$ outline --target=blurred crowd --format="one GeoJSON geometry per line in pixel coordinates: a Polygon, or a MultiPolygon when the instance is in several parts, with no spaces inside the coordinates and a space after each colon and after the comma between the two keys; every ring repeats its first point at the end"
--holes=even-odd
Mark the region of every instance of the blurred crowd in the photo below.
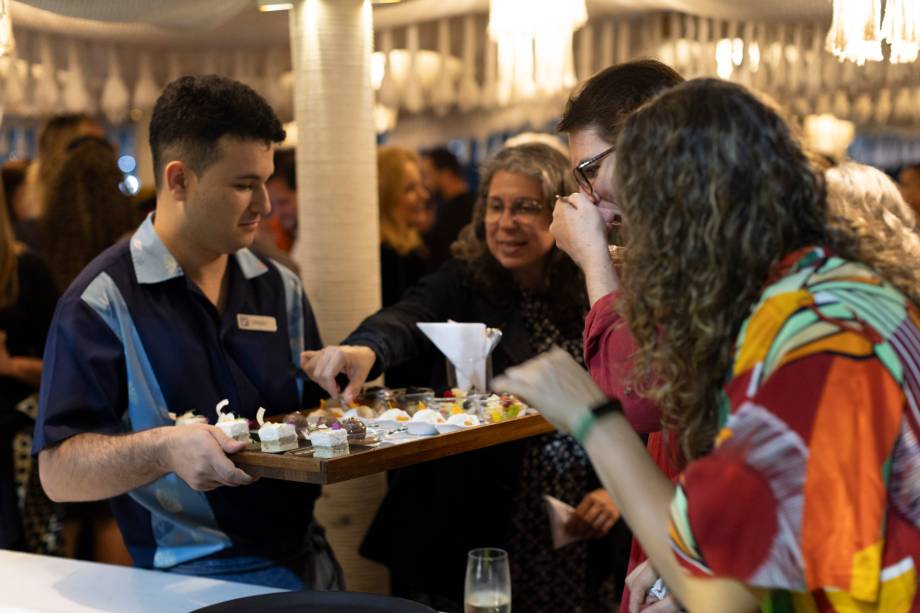
{"type": "MultiPolygon", "coordinates": [[[[643,61],[607,68],[576,88],[562,113],[558,135],[523,135],[474,168],[443,146],[417,151],[386,145],[377,151],[381,308],[336,346],[304,345],[299,365],[318,388],[351,401],[365,381],[383,374],[389,387],[446,387],[443,359],[414,324],[426,321],[476,321],[502,329],[504,339],[493,357],[494,373],[513,372],[506,385],[530,384],[534,402],[559,428],[560,432],[393,472],[388,493],[362,545],[362,554],[390,568],[393,592],[450,611],[459,609],[465,552],[480,545],[502,546],[511,552],[515,610],[640,610],[659,577],[673,590],[654,611],[673,611],[698,602],[747,602],[746,597],[686,584],[661,557],[667,535],[645,530],[641,507],[656,521],[666,518],[668,501],[653,494],[656,487],[678,495],[671,511],[671,545],[698,574],[730,578],[749,588],[809,593],[809,603],[835,601],[841,571],[849,578],[855,567],[876,579],[894,555],[913,556],[920,539],[915,499],[898,499],[920,475],[915,424],[901,413],[920,399],[910,372],[920,348],[898,352],[886,343],[915,343],[920,295],[920,162],[889,174],[845,160],[820,160],[801,145],[796,128],[775,105],[735,85],[709,80],[686,82],[663,63],[643,61]],[[627,419],[623,431],[642,436],[613,448],[619,432],[599,415],[574,423],[552,404],[554,376],[584,374],[585,405],[614,398],[627,419]],[[566,528],[580,542],[555,550],[543,509],[545,495],[563,500],[575,510],[566,528]],[[839,504],[872,507],[840,520],[861,525],[821,529],[812,504],[824,494],[839,504]],[[875,441],[869,452],[849,439],[840,444],[853,455],[828,458],[833,441],[803,432],[849,428],[835,419],[860,423],[850,436],[875,441]],[[829,467],[887,478],[852,477],[844,487],[878,494],[868,503],[849,498],[827,483],[829,467]],[[896,529],[901,549],[876,552],[877,564],[865,563],[872,536],[896,529]],[[728,516],[747,554],[732,559],[729,544],[714,526],[728,516]],[[444,540],[404,542],[407,519],[421,533],[457,525],[444,540]],[[657,486],[645,488],[615,470],[633,461],[657,486]],[[771,544],[757,542],[753,517],[759,526],[788,522],[771,544]],[[824,405],[831,389],[836,403],[853,402],[855,416],[839,417],[824,405]],[[835,536],[838,550],[815,554],[822,529],[835,536]],[[489,525],[466,529],[484,500],[489,503],[489,525]],[[790,520],[786,496],[798,496],[799,515],[790,520]],[[824,468],[804,469],[808,455],[825,458],[824,468]],[[788,480],[769,471],[769,463],[786,467],[788,480]],[[755,426],[772,437],[768,442],[744,430],[755,426]],[[795,286],[786,303],[768,301],[795,286]]],[[[127,195],[116,149],[98,120],[84,115],[51,117],[40,131],[35,159],[6,162],[2,168],[3,200],[0,210],[0,547],[128,565],[132,560],[108,502],[51,502],[42,487],[32,431],[57,425],[38,411],[48,330],[79,335],[53,323],[58,298],[90,281],[80,274],[104,252],[113,258],[132,236],[140,242],[162,208],[162,194],[127,195]]],[[[310,240],[310,222],[299,215],[295,151],[274,147],[264,188],[269,203],[248,246],[261,263],[276,262],[297,278],[297,241],[310,240]]],[[[79,370],[92,380],[94,355],[79,370]]]]}

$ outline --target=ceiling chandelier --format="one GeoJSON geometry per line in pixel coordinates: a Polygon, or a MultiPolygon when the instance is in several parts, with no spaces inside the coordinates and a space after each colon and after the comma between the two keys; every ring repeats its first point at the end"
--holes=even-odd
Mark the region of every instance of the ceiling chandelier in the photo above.
{"type": "Polygon", "coordinates": [[[10,11],[10,0],[0,0],[0,56],[6,56],[11,54],[15,47],[15,43],[13,35],[10,11]]]}
{"type": "Polygon", "coordinates": [[[572,47],[573,32],[588,22],[585,0],[544,0],[538,3],[527,0],[490,0],[490,8],[488,29],[490,37],[497,45],[497,100],[502,105],[530,98],[536,94],[552,95],[572,87],[575,83],[574,61],[572,47]]]}
{"type": "Polygon", "coordinates": [[[915,61],[920,53],[920,3],[916,0],[886,0],[883,15],[882,0],[834,0],[832,24],[826,39],[826,49],[841,60],[848,60],[862,66],[866,61],[880,61],[884,59],[882,42],[886,41],[890,45],[889,61],[893,63],[907,63],[915,61]]]}

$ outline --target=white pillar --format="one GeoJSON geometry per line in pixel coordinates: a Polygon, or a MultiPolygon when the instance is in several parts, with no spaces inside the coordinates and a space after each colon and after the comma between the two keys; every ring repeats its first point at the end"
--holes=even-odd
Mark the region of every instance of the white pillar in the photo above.
{"type": "MultiPolygon", "coordinates": [[[[292,63],[295,77],[294,113],[298,128],[297,161],[299,236],[294,252],[325,343],[338,343],[365,317],[380,308],[379,240],[376,180],[376,143],[373,119],[373,93],[370,83],[370,63],[373,46],[372,12],[369,0],[297,0],[290,16],[292,63]]],[[[386,488],[383,473],[370,477],[327,487],[317,505],[316,517],[326,527],[334,550],[344,568],[348,590],[387,593],[386,570],[358,557],[357,548],[386,488]]]]}
{"type": "Polygon", "coordinates": [[[291,44],[294,73],[294,111],[298,129],[297,164],[299,218],[299,238],[293,255],[301,267],[305,287],[316,314],[324,342],[338,343],[364,318],[380,307],[379,244],[376,175],[376,143],[373,119],[373,93],[370,83],[370,60],[373,47],[373,37],[370,2],[366,0],[302,0],[295,3],[291,16],[291,44]]]}

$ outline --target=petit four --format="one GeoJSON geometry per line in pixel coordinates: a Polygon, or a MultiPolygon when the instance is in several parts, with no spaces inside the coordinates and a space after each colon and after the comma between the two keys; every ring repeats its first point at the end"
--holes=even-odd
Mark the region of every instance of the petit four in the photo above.
{"type": "Polygon", "coordinates": [[[230,404],[226,399],[217,404],[216,409],[218,419],[215,425],[218,428],[229,437],[241,442],[247,443],[250,442],[249,429],[249,422],[244,418],[238,418],[232,413],[224,413],[222,409],[230,404]]]}
{"type": "Polygon", "coordinates": [[[480,420],[476,415],[463,413],[457,413],[451,415],[447,420],[448,424],[465,427],[480,426],[480,420]]]}
{"type": "Polygon", "coordinates": [[[379,421],[387,421],[406,422],[410,421],[410,416],[404,411],[400,409],[390,409],[383,412],[378,418],[379,421]]]}
{"type": "Polygon", "coordinates": [[[348,432],[340,426],[337,428],[321,428],[310,433],[310,440],[314,448],[314,457],[319,458],[330,458],[342,455],[347,454],[349,450],[348,443],[348,432]]]}
{"type": "Polygon", "coordinates": [[[372,419],[376,416],[376,412],[370,407],[364,405],[360,405],[351,408],[345,412],[342,419],[355,419],[357,418],[372,419]]]}
{"type": "Polygon", "coordinates": [[[195,414],[194,410],[190,410],[175,418],[175,425],[179,426],[193,424],[208,424],[207,420],[204,416],[195,414]]]}
{"type": "Polygon", "coordinates": [[[440,413],[434,410],[428,408],[419,410],[412,416],[411,421],[414,422],[421,422],[433,424],[441,424],[445,423],[445,420],[440,413]]]}
{"type": "Polygon", "coordinates": [[[258,432],[262,451],[274,453],[290,450],[298,447],[297,436],[294,425],[286,423],[277,423],[267,422],[262,425],[258,432]]]}
{"type": "Polygon", "coordinates": [[[341,427],[346,431],[348,440],[362,440],[366,438],[367,434],[367,429],[366,425],[357,419],[351,418],[352,419],[347,419],[341,422],[341,427]]]}
{"type": "Polygon", "coordinates": [[[248,419],[242,418],[236,418],[231,414],[224,414],[215,425],[220,430],[229,437],[241,442],[248,443],[250,440],[248,419]]]}
{"type": "Polygon", "coordinates": [[[524,405],[513,396],[507,394],[497,395],[493,394],[486,399],[484,410],[485,414],[493,423],[515,418],[524,410],[524,405]]]}

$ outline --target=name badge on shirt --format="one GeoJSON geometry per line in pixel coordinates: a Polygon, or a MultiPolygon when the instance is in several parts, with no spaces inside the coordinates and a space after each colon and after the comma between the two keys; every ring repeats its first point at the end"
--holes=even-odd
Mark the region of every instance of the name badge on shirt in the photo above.
{"type": "Polygon", "coordinates": [[[277,332],[277,322],[275,317],[240,313],[236,315],[239,329],[248,331],[277,332]]]}

